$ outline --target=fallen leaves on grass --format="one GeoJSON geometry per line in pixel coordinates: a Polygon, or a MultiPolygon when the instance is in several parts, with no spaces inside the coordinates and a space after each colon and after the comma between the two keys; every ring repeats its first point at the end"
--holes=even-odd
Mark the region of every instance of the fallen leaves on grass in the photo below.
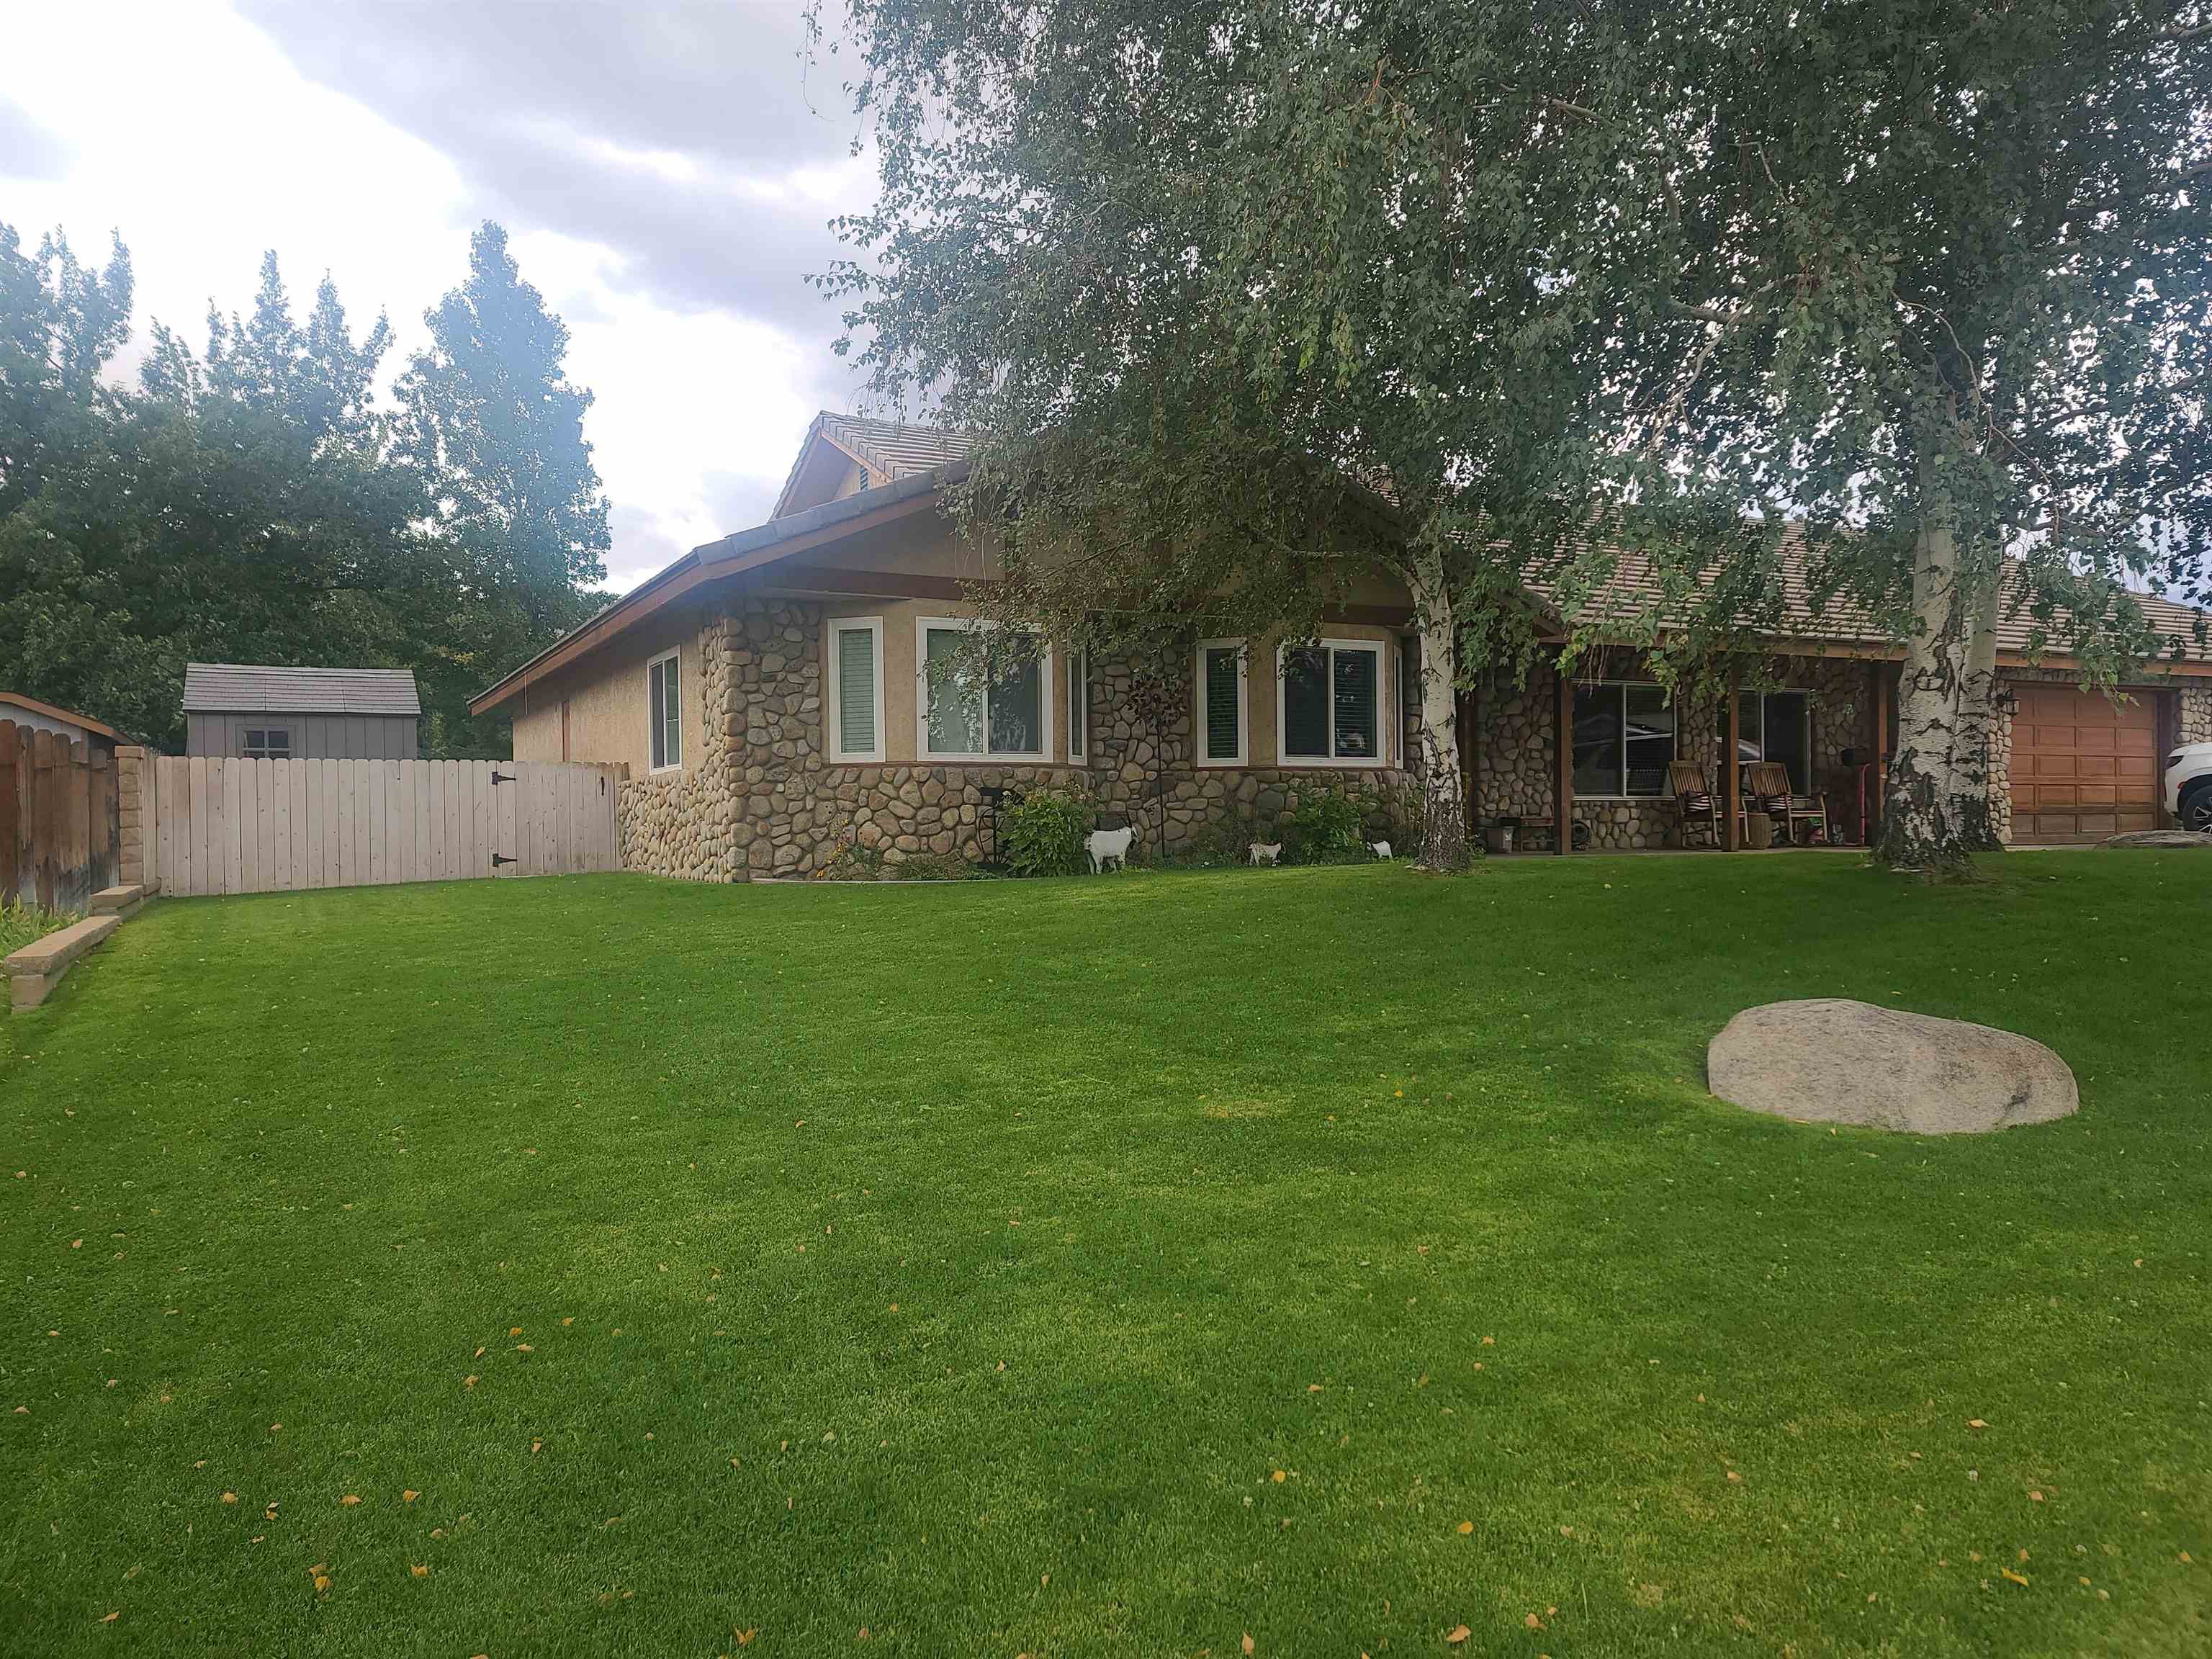
{"type": "Polygon", "coordinates": [[[236,1492],[226,1490],[222,1493],[220,1501],[226,1505],[234,1505],[240,1501],[236,1492]]]}
{"type": "Polygon", "coordinates": [[[1465,1643],[1472,1634],[1469,1627],[1464,1624],[1460,1624],[1446,1633],[1444,1639],[1449,1645],[1458,1645],[1465,1643]]]}
{"type": "Polygon", "coordinates": [[[2005,1579],[2024,1587],[2029,1583],[2028,1577],[2009,1567],[2004,1567],[2000,1569],[2000,1576],[2005,1579]]]}
{"type": "Polygon", "coordinates": [[[419,1491],[415,1489],[404,1489],[401,1495],[404,1503],[412,1504],[420,1495],[419,1491]]]}
{"type": "Polygon", "coordinates": [[[1474,1529],[1471,1520],[1464,1520],[1457,1525],[1455,1530],[1460,1536],[1469,1536],[1474,1529]]]}

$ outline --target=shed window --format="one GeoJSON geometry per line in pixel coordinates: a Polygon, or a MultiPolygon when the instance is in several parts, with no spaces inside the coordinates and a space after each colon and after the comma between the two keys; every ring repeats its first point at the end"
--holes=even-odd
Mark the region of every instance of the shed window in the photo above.
{"type": "Polygon", "coordinates": [[[672,651],[648,663],[649,720],[651,726],[651,764],[653,770],[671,769],[682,765],[680,708],[680,652],[672,651]]]}
{"type": "Polygon", "coordinates": [[[1595,797],[1656,797],[1666,794],[1668,766],[1675,757],[1675,717],[1662,690],[1655,684],[1607,683],[1575,687],[1573,787],[1577,794],[1595,797]]]}
{"type": "Polygon", "coordinates": [[[1361,766],[1382,764],[1381,712],[1383,644],[1380,641],[1324,640],[1314,646],[1284,648],[1279,654],[1279,732],[1282,757],[1285,764],[1361,766]]]}
{"type": "Polygon", "coordinates": [[[884,758],[883,745],[882,625],[880,617],[848,618],[834,618],[830,628],[830,679],[836,696],[831,759],[842,763],[879,763],[884,758]]]}
{"type": "Polygon", "coordinates": [[[244,732],[243,756],[249,758],[290,758],[289,729],[281,727],[261,728],[246,728],[244,732]]]}

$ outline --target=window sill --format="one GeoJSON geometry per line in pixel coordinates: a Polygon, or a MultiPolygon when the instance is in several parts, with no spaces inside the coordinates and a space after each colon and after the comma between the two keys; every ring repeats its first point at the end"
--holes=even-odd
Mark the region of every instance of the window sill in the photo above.
{"type": "Polygon", "coordinates": [[[880,766],[887,763],[883,752],[832,754],[826,763],[832,766],[880,766]]]}
{"type": "Polygon", "coordinates": [[[1297,757],[1279,758],[1276,763],[1279,769],[1316,770],[1389,770],[1389,763],[1382,759],[1297,757]]]}
{"type": "Polygon", "coordinates": [[[924,754],[911,763],[901,763],[919,765],[961,765],[964,766],[1012,765],[1044,766],[1065,764],[1042,754],[991,755],[965,754],[943,754],[932,752],[924,754]]]}
{"type": "Polygon", "coordinates": [[[681,762],[668,765],[649,767],[647,775],[652,776],[659,776],[679,773],[684,769],[681,762]]]}
{"type": "Polygon", "coordinates": [[[1250,765],[1249,759],[1242,755],[1235,757],[1214,759],[1200,759],[1194,763],[1199,769],[1212,770],[1249,769],[1250,765]]]}

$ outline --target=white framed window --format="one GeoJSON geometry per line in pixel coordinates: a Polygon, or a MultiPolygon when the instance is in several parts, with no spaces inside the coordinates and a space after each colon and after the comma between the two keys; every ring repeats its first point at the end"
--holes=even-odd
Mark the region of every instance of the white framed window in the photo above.
{"type": "Polygon", "coordinates": [[[1676,757],[1676,714],[1661,687],[1645,683],[1609,682],[1574,686],[1573,787],[1577,797],[1601,799],[1657,798],[1668,794],[1668,767],[1676,757]]]}
{"type": "Polygon", "coordinates": [[[1277,665],[1277,726],[1279,763],[1285,767],[1379,767],[1387,763],[1387,735],[1383,701],[1385,641],[1324,639],[1313,645],[1279,647],[1277,665]]]}
{"type": "Polygon", "coordinates": [[[651,760],[651,770],[660,771],[679,769],[682,764],[680,690],[680,650],[673,650],[651,659],[647,664],[651,760]]]}
{"type": "MultiPolygon", "coordinates": [[[[1766,761],[1784,763],[1789,773],[1791,793],[1810,793],[1811,745],[1808,696],[1800,690],[1765,692],[1739,691],[1738,749],[1740,764],[1766,761]]],[[[1726,755],[1726,708],[1723,702],[1716,726],[1720,753],[1726,755]]]]}
{"type": "Polygon", "coordinates": [[[1200,641],[1195,659],[1197,761],[1201,767],[1249,765],[1249,681],[1245,642],[1242,638],[1200,641]]]}
{"type": "Polygon", "coordinates": [[[1079,763],[1086,762],[1090,688],[1087,651],[1079,649],[1071,651],[1066,678],[1068,702],[1067,751],[1070,762],[1079,763]]]}
{"type": "Polygon", "coordinates": [[[884,702],[883,665],[883,625],[881,617],[838,617],[826,621],[827,680],[830,691],[829,748],[833,764],[878,763],[884,762],[884,702]]]}
{"type": "Polygon", "coordinates": [[[1050,707],[1052,651],[1048,643],[1029,635],[1029,653],[986,673],[968,659],[975,635],[996,625],[970,618],[917,617],[917,751],[921,759],[958,761],[1009,760],[1041,761],[1049,759],[1047,712],[1050,707]]]}
{"type": "Polygon", "coordinates": [[[287,758],[290,757],[289,729],[283,727],[246,728],[243,734],[242,756],[251,758],[287,758]]]}

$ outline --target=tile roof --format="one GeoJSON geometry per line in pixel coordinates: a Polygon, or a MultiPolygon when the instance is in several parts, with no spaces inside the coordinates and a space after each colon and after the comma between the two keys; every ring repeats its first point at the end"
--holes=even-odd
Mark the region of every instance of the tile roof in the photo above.
{"type": "Polygon", "coordinates": [[[188,712],[269,712],[417,715],[421,711],[415,677],[409,669],[293,667],[246,665],[187,663],[182,706],[188,712]]]}
{"type": "MultiPolygon", "coordinates": [[[[1784,536],[1779,553],[1783,586],[1781,639],[1853,646],[1879,646],[1902,642],[1866,606],[1850,595],[1832,595],[1816,611],[1811,550],[1794,526],[1784,536]]],[[[1602,622],[1611,615],[1643,617],[1662,590],[1661,580],[1649,556],[1630,549],[1620,553],[1612,575],[1571,619],[1578,624],[1602,622]]],[[[2198,663],[2212,662],[2212,613],[2148,592],[2135,597],[2162,643],[2161,657],[2198,663]]],[[[2069,651],[2064,612],[2042,621],[2030,611],[2026,587],[2016,579],[2009,580],[1996,631],[2001,653],[2063,656],[2069,651]]],[[[1556,608],[1557,583],[1532,570],[1527,586],[1549,607],[1556,608]]]]}
{"type": "Polygon", "coordinates": [[[818,428],[842,447],[859,456],[888,481],[932,470],[966,458],[974,447],[975,435],[959,429],[896,422],[823,411],[816,417],[818,428]]]}

